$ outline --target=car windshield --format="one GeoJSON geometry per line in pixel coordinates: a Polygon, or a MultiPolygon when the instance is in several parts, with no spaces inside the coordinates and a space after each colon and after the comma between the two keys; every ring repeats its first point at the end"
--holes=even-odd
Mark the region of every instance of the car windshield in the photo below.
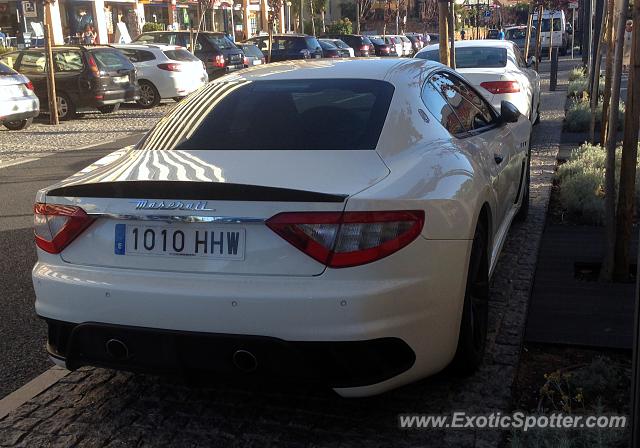
{"type": "Polygon", "coordinates": [[[123,69],[130,70],[134,70],[134,66],[132,64],[120,51],[113,49],[101,49],[92,51],[91,53],[95,58],[100,68],[107,71],[115,71],[123,69]]]}
{"type": "Polygon", "coordinates": [[[176,49],[174,50],[167,50],[163,51],[164,55],[171,60],[188,62],[191,61],[199,61],[199,59],[190,52],[184,49],[176,49]]]}
{"type": "Polygon", "coordinates": [[[373,38],[369,38],[369,39],[373,44],[378,45],[384,45],[384,41],[380,38],[376,38],[372,37],[373,38]]]}
{"type": "Polygon", "coordinates": [[[320,45],[319,41],[315,37],[311,36],[307,37],[305,37],[306,44],[308,49],[311,50],[316,50],[320,45]]]}
{"type": "Polygon", "coordinates": [[[510,29],[506,31],[506,39],[508,40],[521,39],[525,39],[526,37],[526,29],[510,29]]]}
{"type": "Polygon", "coordinates": [[[332,41],[332,42],[335,46],[339,48],[344,49],[350,48],[347,44],[340,40],[334,40],[336,41],[332,41]]]}
{"type": "Polygon", "coordinates": [[[320,46],[321,46],[323,50],[336,50],[337,48],[337,46],[333,43],[329,41],[324,40],[320,40],[320,46]]]}
{"type": "Polygon", "coordinates": [[[394,90],[390,83],[378,80],[354,79],[307,79],[301,80],[270,80],[212,83],[189,101],[180,104],[156,126],[139,145],[139,149],[216,150],[373,150],[376,146],[385,121],[394,90]],[[191,111],[198,101],[202,104],[203,115],[194,117],[191,111]]]}
{"type": "MultiPolygon", "coordinates": [[[[456,68],[475,68],[479,67],[494,68],[505,67],[507,62],[507,52],[505,48],[485,47],[467,47],[465,48],[456,48],[456,68]]],[[[439,50],[429,50],[417,54],[416,57],[433,61],[439,62],[439,50]]]]}
{"type": "Polygon", "coordinates": [[[219,49],[231,49],[235,48],[235,45],[230,39],[223,35],[208,34],[204,34],[204,37],[212,44],[219,49]]]}

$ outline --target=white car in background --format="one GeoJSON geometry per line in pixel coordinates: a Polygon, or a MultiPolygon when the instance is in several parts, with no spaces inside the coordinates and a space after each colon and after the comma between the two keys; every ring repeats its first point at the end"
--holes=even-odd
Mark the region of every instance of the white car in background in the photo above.
{"type": "Polygon", "coordinates": [[[487,336],[490,279],[513,219],[526,217],[529,200],[529,150],[531,123],[512,105],[503,101],[500,116],[460,75],[440,64],[418,59],[286,61],[256,67],[217,79],[176,106],[135,146],[114,152],[67,179],[37,192],[35,208],[35,234],[39,257],[33,271],[37,313],[49,324],[47,349],[55,362],[72,370],[87,364],[137,371],[206,370],[247,379],[262,376],[321,382],[344,396],[365,396],[380,393],[438,372],[452,362],[463,372],[471,372],[481,364],[487,336]]]}
{"type": "Polygon", "coordinates": [[[29,79],[24,75],[20,74],[4,63],[0,62],[0,124],[5,126],[8,130],[22,130],[27,128],[31,125],[33,118],[39,116],[39,99],[35,94],[33,85],[29,79]]]}
{"type": "MultiPolygon", "coordinates": [[[[509,101],[517,107],[523,115],[528,116],[532,123],[537,123],[539,119],[540,101],[540,78],[537,72],[525,61],[519,48],[512,41],[490,40],[466,40],[455,42],[456,56],[456,70],[484,95],[487,100],[498,110],[502,100],[509,101]]],[[[415,57],[439,62],[439,45],[429,45],[417,53],[415,57]]]]}
{"type": "Polygon", "coordinates": [[[413,45],[409,38],[403,35],[396,35],[392,36],[399,40],[402,44],[403,48],[403,56],[411,56],[414,54],[414,50],[413,45]]]}
{"type": "Polygon", "coordinates": [[[162,99],[173,99],[177,101],[198,89],[208,82],[208,78],[205,67],[201,60],[183,47],[166,45],[144,44],[112,44],[113,47],[121,51],[135,66],[140,87],[140,99],[136,102],[144,108],[151,108],[157,106],[162,99]]]}

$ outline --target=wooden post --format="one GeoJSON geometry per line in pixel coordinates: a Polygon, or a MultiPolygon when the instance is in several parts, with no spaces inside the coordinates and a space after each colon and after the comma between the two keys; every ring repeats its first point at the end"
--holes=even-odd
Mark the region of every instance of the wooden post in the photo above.
{"type": "Polygon", "coordinates": [[[532,3],[529,3],[528,14],[527,24],[526,37],[524,52],[524,55],[525,61],[528,61],[530,46],[531,33],[533,13],[533,7],[532,3]]]}
{"type": "Polygon", "coordinates": [[[361,0],[356,0],[356,32],[355,34],[359,35],[360,33],[360,4],[361,0]]]}
{"type": "Polygon", "coordinates": [[[450,7],[448,12],[448,25],[450,44],[450,50],[449,57],[450,61],[449,66],[455,70],[456,69],[455,54],[455,11],[454,6],[455,2],[452,0],[450,3],[450,7]]]}
{"type": "Polygon", "coordinates": [[[450,62],[447,35],[448,37],[447,16],[447,11],[448,9],[447,4],[447,0],[438,0],[439,31],[439,43],[440,63],[449,66],[450,62]]]}
{"type": "Polygon", "coordinates": [[[50,125],[59,125],[59,120],[57,106],[57,100],[55,81],[55,76],[53,58],[51,44],[52,37],[51,28],[51,23],[49,5],[45,4],[45,22],[44,26],[45,38],[46,63],[47,77],[47,85],[48,101],[50,120],[50,125]]]}
{"type": "Polygon", "coordinates": [[[553,60],[552,59],[553,40],[553,36],[554,32],[553,30],[554,20],[553,14],[554,16],[554,10],[550,10],[550,28],[549,49],[549,61],[553,60]]]}
{"type": "Polygon", "coordinates": [[[536,71],[540,72],[539,71],[539,66],[541,51],[541,37],[542,23],[543,7],[541,3],[538,7],[538,13],[536,42],[536,71]]]}

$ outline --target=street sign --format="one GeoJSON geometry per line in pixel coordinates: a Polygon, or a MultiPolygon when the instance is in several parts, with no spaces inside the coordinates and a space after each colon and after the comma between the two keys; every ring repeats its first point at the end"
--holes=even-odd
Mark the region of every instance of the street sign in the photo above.
{"type": "Polygon", "coordinates": [[[488,18],[491,17],[491,12],[492,11],[488,10],[484,12],[484,17],[488,18]]]}
{"type": "Polygon", "coordinates": [[[569,6],[568,4],[569,9],[578,9],[579,5],[579,3],[577,1],[576,1],[569,2],[569,6]]]}

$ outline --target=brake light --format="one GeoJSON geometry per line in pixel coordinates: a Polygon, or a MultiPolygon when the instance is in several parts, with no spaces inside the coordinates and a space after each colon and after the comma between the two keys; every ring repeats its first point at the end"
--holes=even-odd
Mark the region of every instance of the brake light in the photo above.
{"type": "Polygon", "coordinates": [[[182,72],[184,67],[181,64],[177,63],[161,63],[163,64],[158,64],[157,67],[163,70],[175,72],[182,72]]]}
{"type": "Polygon", "coordinates": [[[368,51],[369,49],[369,45],[362,45],[360,48],[361,51],[368,51]]]}
{"type": "Polygon", "coordinates": [[[381,50],[381,52],[385,53],[389,53],[390,52],[390,48],[388,47],[382,47],[381,50]]]}
{"type": "Polygon", "coordinates": [[[34,229],[36,245],[44,251],[54,254],[58,254],[65,248],[95,220],[88,216],[84,210],[76,206],[36,203],[34,207],[34,229]]]}
{"type": "Polygon", "coordinates": [[[215,58],[211,58],[211,61],[216,67],[223,68],[225,67],[225,60],[223,55],[216,55],[215,58]]]}
{"type": "Polygon", "coordinates": [[[263,56],[261,59],[262,64],[265,64],[266,62],[266,60],[263,56]]]}
{"type": "Polygon", "coordinates": [[[248,67],[249,63],[249,58],[245,56],[244,59],[243,64],[248,67]]]}
{"type": "Polygon", "coordinates": [[[488,82],[483,82],[479,85],[488,91],[493,94],[497,94],[516,93],[520,91],[519,83],[516,81],[492,81],[488,82]]]}
{"type": "Polygon", "coordinates": [[[23,85],[29,90],[33,91],[34,89],[34,87],[31,81],[29,81],[23,85]]]}
{"type": "Polygon", "coordinates": [[[96,78],[100,76],[100,71],[93,56],[94,55],[89,54],[88,57],[88,63],[90,71],[96,78]]]}
{"type": "Polygon", "coordinates": [[[377,212],[288,212],[275,215],[266,222],[267,226],[284,239],[303,252],[329,267],[336,268],[352,267],[369,263],[388,256],[406,246],[418,237],[424,225],[424,211],[380,211],[377,212]]]}

